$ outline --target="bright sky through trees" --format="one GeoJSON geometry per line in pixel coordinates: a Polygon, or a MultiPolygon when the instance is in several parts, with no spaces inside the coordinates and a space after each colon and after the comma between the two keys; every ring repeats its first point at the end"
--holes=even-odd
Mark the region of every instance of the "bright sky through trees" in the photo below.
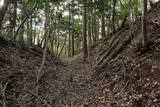
{"type": "Polygon", "coordinates": [[[5,0],[0,0],[0,7],[3,5],[4,1],[5,0]]]}

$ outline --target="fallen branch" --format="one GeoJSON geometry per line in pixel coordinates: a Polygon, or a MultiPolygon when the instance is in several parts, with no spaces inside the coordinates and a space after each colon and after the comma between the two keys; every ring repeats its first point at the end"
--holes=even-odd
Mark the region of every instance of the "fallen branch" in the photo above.
{"type": "Polygon", "coordinates": [[[37,100],[39,100],[43,103],[48,107],[53,107],[47,103],[48,102],[37,95],[37,94],[31,91],[27,90],[24,90],[27,92],[37,98],[39,99],[37,100]]]}
{"type": "Polygon", "coordinates": [[[125,85],[122,89],[121,91],[122,91],[127,88],[128,85],[130,81],[128,80],[125,85]]]}
{"type": "Polygon", "coordinates": [[[0,106],[4,107],[8,107],[6,105],[6,94],[5,96],[7,86],[8,84],[8,82],[6,82],[4,83],[5,80],[2,80],[0,83],[0,93],[1,97],[0,101],[2,105],[0,106]]]}
{"type": "Polygon", "coordinates": [[[112,51],[117,45],[118,44],[120,39],[122,39],[120,38],[122,37],[118,38],[121,33],[127,29],[128,28],[123,28],[123,29],[118,32],[118,33],[114,35],[114,37],[111,41],[109,45],[109,47],[106,53],[105,54],[100,60],[97,64],[98,65],[103,62],[106,57],[109,56],[109,55],[112,51]]]}
{"type": "Polygon", "coordinates": [[[101,60],[92,68],[98,72],[94,73],[100,75],[100,73],[103,73],[103,69],[106,69],[107,64],[110,60],[115,58],[117,55],[118,54],[123,50],[123,47],[124,49],[126,45],[130,43],[132,39],[136,37],[135,34],[138,30],[139,30],[137,25],[136,25],[129,29],[131,32],[129,35],[124,34],[121,36],[120,37],[122,38],[117,39],[114,43],[105,54],[101,59],[101,60]]]}

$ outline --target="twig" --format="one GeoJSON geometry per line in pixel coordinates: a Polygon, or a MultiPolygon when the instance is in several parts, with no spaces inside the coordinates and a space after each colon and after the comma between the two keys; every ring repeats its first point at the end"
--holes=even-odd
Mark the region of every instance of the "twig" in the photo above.
{"type": "Polygon", "coordinates": [[[4,86],[3,83],[5,80],[2,80],[0,83],[0,93],[2,98],[1,103],[2,101],[2,107],[6,107],[6,98],[5,94],[8,83],[9,82],[4,83],[4,86]]]}
{"type": "Polygon", "coordinates": [[[121,91],[122,91],[128,86],[129,82],[129,80],[128,80],[125,85],[122,89],[121,91]]]}
{"type": "Polygon", "coordinates": [[[37,94],[29,90],[26,90],[26,92],[30,93],[32,95],[37,98],[48,107],[53,107],[51,105],[47,103],[48,102],[37,95],[37,94]]]}

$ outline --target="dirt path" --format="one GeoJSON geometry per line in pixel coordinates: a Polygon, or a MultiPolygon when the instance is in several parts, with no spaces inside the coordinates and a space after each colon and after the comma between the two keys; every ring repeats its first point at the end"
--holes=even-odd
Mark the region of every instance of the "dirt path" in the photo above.
{"type": "MultiPolygon", "coordinates": [[[[78,55],[72,58],[62,58],[62,64],[60,60],[55,60],[53,56],[48,56],[48,58],[53,60],[47,60],[45,65],[43,69],[43,74],[38,85],[39,87],[39,91],[38,96],[35,90],[37,86],[36,82],[37,72],[40,66],[42,59],[42,54],[43,52],[35,50],[36,47],[32,49],[28,48],[24,48],[17,50],[16,46],[11,46],[5,47],[0,43],[0,67],[1,65],[0,74],[0,80],[5,80],[3,84],[0,85],[8,84],[5,93],[7,107],[17,107],[21,106],[26,107],[37,107],[38,104],[41,107],[46,107],[47,104],[53,107],[90,107],[98,107],[100,102],[97,99],[97,97],[100,93],[97,88],[96,84],[91,81],[90,82],[92,73],[91,69],[94,62],[93,58],[85,64],[82,59],[82,55],[78,55]]],[[[3,40],[7,45],[9,43],[3,40]]],[[[1,102],[0,105],[1,107],[1,102]]]]}
{"type": "Polygon", "coordinates": [[[61,75],[61,81],[64,81],[63,87],[64,86],[66,87],[66,91],[67,93],[64,100],[66,104],[64,105],[65,107],[69,106],[74,107],[98,107],[98,105],[100,105],[96,99],[97,94],[100,94],[97,87],[96,87],[94,83],[90,81],[91,79],[92,71],[91,71],[93,60],[89,63],[84,63],[81,57],[82,56],[76,56],[74,57],[69,59],[65,59],[65,62],[67,66],[66,68],[66,72],[63,73],[63,75],[61,75]]]}

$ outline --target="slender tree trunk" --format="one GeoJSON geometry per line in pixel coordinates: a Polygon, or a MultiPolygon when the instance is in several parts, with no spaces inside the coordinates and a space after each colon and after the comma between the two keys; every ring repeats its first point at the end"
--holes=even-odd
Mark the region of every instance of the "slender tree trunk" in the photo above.
{"type": "Polygon", "coordinates": [[[90,57],[90,53],[92,44],[91,33],[91,18],[89,16],[88,20],[89,18],[88,25],[88,57],[90,57]]]}
{"type": "Polygon", "coordinates": [[[71,36],[69,31],[68,40],[68,57],[72,56],[71,55],[71,36]]]}
{"type": "Polygon", "coordinates": [[[48,31],[48,26],[49,28],[48,24],[49,26],[49,8],[48,10],[49,4],[47,3],[45,3],[45,17],[44,30],[44,36],[43,34],[44,38],[44,43],[43,48],[45,48],[46,43],[46,39],[45,39],[47,35],[48,31]]]}
{"type": "Polygon", "coordinates": [[[56,50],[57,48],[56,52],[58,56],[60,44],[59,38],[59,34],[58,32],[57,39],[57,45],[56,50]]]}
{"type": "MultiPolygon", "coordinates": [[[[39,36],[41,35],[39,35],[41,31],[39,30],[40,31],[34,30],[31,32],[34,33],[34,37],[33,44],[35,44],[36,42],[36,35],[37,37],[37,44],[40,46],[39,43],[40,45],[40,40],[39,36]]],[[[32,24],[36,22],[36,18],[32,19],[32,22],[33,20],[32,24]]],[[[36,17],[36,13],[34,13],[32,17],[33,18],[35,15],[36,17]]],[[[33,24],[32,27],[33,29],[33,24]]]]}
{"type": "Polygon", "coordinates": [[[142,39],[143,37],[142,42],[143,47],[145,50],[148,46],[147,37],[147,23],[146,19],[147,9],[147,0],[143,0],[143,5],[142,18],[142,36],[143,34],[142,39]]]}
{"type": "Polygon", "coordinates": [[[83,58],[85,62],[86,60],[86,59],[88,56],[87,41],[87,8],[86,1],[85,1],[83,15],[83,58]]]}
{"type": "Polygon", "coordinates": [[[112,25],[113,29],[112,27],[113,33],[114,33],[116,29],[115,26],[115,21],[116,9],[116,2],[118,1],[114,0],[113,1],[113,7],[112,20],[112,25]]]}
{"type": "Polygon", "coordinates": [[[61,55],[66,45],[67,37],[66,35],[65,38],[64,43],[58,55],[58,57],[61,55]]]}
{"type": "MultiPolygon", "coordinates": [[[[24,43],[24,32],[25,28],[24,23],[21,27],[19,35],[19,41],[22,43],[24,43]]],[[[22,6],[21,12],[22,10],[21,15],[21,22],[22,24],[24,17],[25,19],[25,12],[26,14],[25,8],[24,4],[25,5],[24,3],[22,6]]],[[[27,22],[27,19],[26,20],[27,22]]]]}
{"type": "Polygon", "coordinates": [[[25,29],[24,25],[20,27],[22,28],[21,29],[19,35],[19,41],[22,43],[24,43],[24,27],[25,29]]]}
{"type": "Polygon", "coordinates": [[[104,8],[104,0],[102,4],[101,19],[101,33],[102,37],[105,37],[105,21],[104,8]]]}
{"type": "Polygon", "coordinates": [[[15,41],[18,34],[21,29],[22,27],[23,29],[24,24],[28,18],[32,13],[35,8],[36,8],[37,4],[38,3],[35,3],[31,10],[29,12],[22,21],[18,28],[17,29],[14,36],[14,41],[15,41]]]}
{"type": "Polygon", "coordinates": [[[93,7],[91,10],[91,20],[90,25],[91,29],[90,27],[91,31],[91,34],[92,46],[94,45],[94,21],[93,17],[94,19],[93,15],[94,17],[93,11],[93,7]]]}
{"type": "MultiPolygon", "coordinates": [[[[37,33],[35,30],[33,33],[32,31],[32,35],[34,35],[33,44],[32,42],[33,46],[36,42],[36,39],[37,33]]],[[[37,39],[37,44],[39,44],[38,41],[38,36],[37,39]]]]}
{"type": "Polygon", "coordinates": [[[71,52],[71,56],[74,56],[75,52],[74,46],[75,48],[74,43],[74,33],[72,31],[71,43],[71,48],[72,46],[71,50],[72,48],[71,52]]]}
{"type": "Polygon", "coordinates": [[[8,33],[10,37],[14,37],[13,36],[15,32],[15,29],[17,16],[17,2],[15,1],[11,6],[10,14],[9,21],[9,32],[8,33]]]}
{"type": "Polygon", "coordinates": [[[31,18],[27,20],[27,44],[32,45],[32,16],[31,18]]]}
{"type": "MultiPolygon", "coordinates": [[[[72,33],[70,28],[69,30],[68,41],[68,57],[72,56],[71,55],[71,37],[72,33]]],[[[69,6],[69,25],[71,29],[71,6],[69,6]]]]}
{"type": "MultiPolygon", "coordinates": [[[[47,56],[47,50],[49,49],[50,35],[51,35],[53,30],[52,31],[53,21],[50,15],[49,14],[50,10],[50,6],[48,2],[46,2],[45,7],[45,16],[46,14],[45,19],[46,17],[45,21],[46,19],[45,24],[45,30],[44,35],[45,41],[43,55],[42,62],[40,67],[37,73],[36,83],[37,81],[36,93],[38,96],[39,92],[38,94],[39,86],[39,82],[42,76],[43,76],[45,72],[44,73],[43,69],[45,65],[47,56]]],[[[38,101],[37,104],[39,103],[38,101]]]]}
{"type": "MultiPolygon", "coordinates": [[[[40,36],[41,30],[39,28],[39,31],[37,33],[37,45],[40,46],[40,36]]],[[[34,33],[36,33],[35,31],[34,33]]],[[[34,41],[34,43],[35,43],[35,42],[34,41]]]]}
{"type": "Polygon", "coordinates": [[[129,20],[129,24],[132,23],[132,19],[131,16],[132,18],[131,13],[132,15],[131,10],[131,0],[129,0],[128,5],[128,10],[129,20]]]}
{"type": "Polygon", "coordinates": [[[30,44],[30,28],[29,24],[29,20],[28,18],[26,22],[27,26],[27,44],[31,45],[30,44]]]}
{"type": "Polygon", "coordinates": [[[54,42],[55,40],[54,51],[57,52],[56,48],[57,49],[56,47],[57,41],[58,40],[57,37],[57,29],[55,29],[54,36],[55,39],[54,42]]]}
{"type": "Polygon", "coordinates": [[[1,9],[0,10],[0,29],[1,31],[2,23],[2,22],[6,13],[8,7],[10,3],[10,0],[4,0],[4,3],[1,9]]]}
{"type": "MultiPolygon", "coordinates": [[[[30,24],[29,22],[30,28],[30,33],[29,38],[30,36],[29,42],[32,46],[33,40],[33,31],[32,30],[33,26],[32,23],[33,25],[32,14],[30,17],[30,24]]],[[[36,36],[35,38],[36,35],[34,35],[34,40],[35,40],[36,36]]],[[[34,41],[34,42],[35,42],[35,41],[34,41]]]]}
{"type": "Polygon", "coordinates": [[[105,24],[104,13],[102,13],[101,20],[101,29],[102,37],[105,37],[105,24]]]}
{"type": "Polygon", "coordinates": [[[94,14],[92,24],[93,28],[94,36],[93,34],[93,39],[94,43],[92,44],[95,44],[96,43],[98,39],[98,35],[97,24],[98,24],[97,21],[96,9],[94,9],[94,11],[93,16],[94,14]]]}
{"type": "Polygon", "coordinates": [[[12,25],[12,33],[13,31],[12,36],[14,37],[15,30],[17,17],[17,2],[15,0],[14,6],[14,10],[12,23],[13,27],[12,25]]]}
{"type": "MultiPolygon", "coordinates": [[[[75,51],[74,46],[75,48],[74,43],[74,31],[72,29],[72,33],[70,34],[72,34],[71,39],[71,56],[74,56],[75,52],[73,51],[75,51]]],[[[74,0],[72,0],[71,11],[71,24],[74,25],[74,5],[73,7],[74,3],[74,0]]]]}
{"type": "Polygon", "coordinates": [[[107,31],[107,35],[109,35],[111,27],[110,28],[111,24],[111,16],[109,16],[108,19],[107,31]]]}
{"type": "MultiPolygon", "coordinates": [[[[54,48],[55,40],[55,33],[56,25],[53,30],[53,33],[51,37],[51,47],[50,45],[52,52],[54,52],[54,48]]],[[[54,22],[55,24],[55,21],[54,22]]]]}

